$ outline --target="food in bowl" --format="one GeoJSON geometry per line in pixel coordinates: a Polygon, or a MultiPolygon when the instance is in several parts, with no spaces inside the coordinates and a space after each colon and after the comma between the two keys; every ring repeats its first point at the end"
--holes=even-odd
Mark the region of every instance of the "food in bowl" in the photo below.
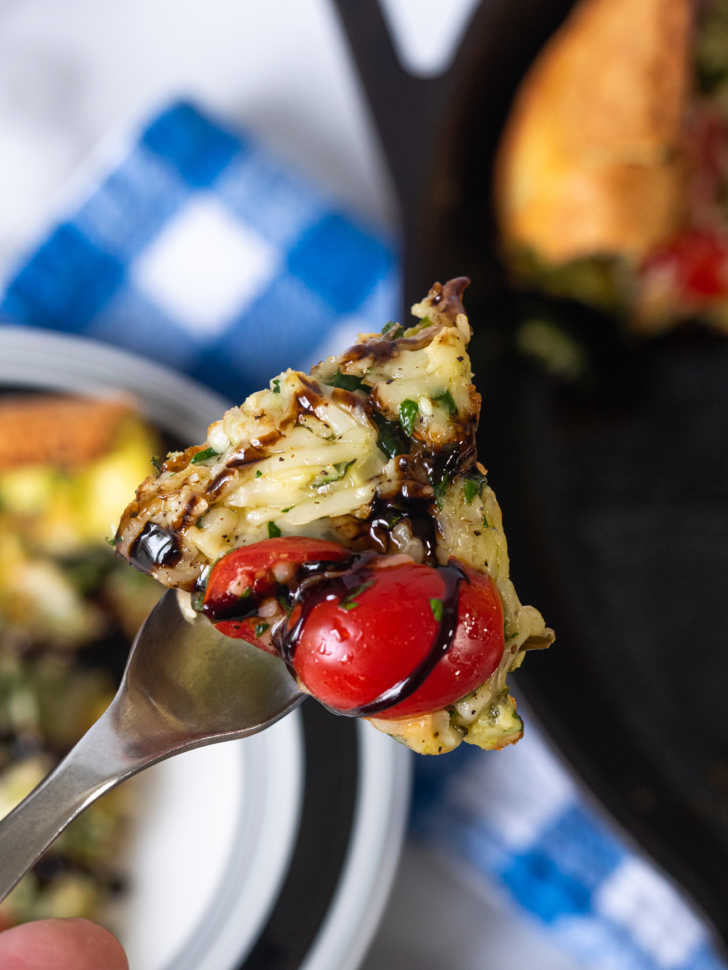
{"type": "Polygon", "coordinates": [[[288,369],[210,426],[206,442],[168,455],[156,474],[144,479],[122,517],[115,539],[120,554],[162,583],[191,593],[192,604],[225,633],[282,656],[302,686],[338,714],[368,717],[374,725],[420,753],[440,754],[463,742],[496,749],[519,739],[523,728],[506,680],[530,649],[548,647],[554,636],[535,607],[521,605],[512,583],[500,508],[477,456],[475,439],[481,400],[473,385],[467,346],[472,333],[460,298],[469,280],[460,278],[433,286],[425,299],[413,307],[413,324],[388,323],[380,333],[362,335],[353,347],[318,364],[309,375],[288,369]]]}
{"type": "MultiPolygon", "coordinates": [[[[114,693],[116,679],[134,631],[158,597],[158,586],[116,558],[107,542],[128,493],[160,447],[155,433],[141,420],[130,401],[35,395],[6,395],[0,402],[0,817],[6,814],[43,779],[102,712],[114,693]]],[[[99,916],[103,902],[122,887],[125,877],[118,864],[118,854],[130,809],[127,792],[115,790],[96,803],[71,824],[45,855],[0,905],[0,928],[40,917],[99,916]]]]}
{"type": "Polygon", "coordinates": [[[619,313],[637,332],[657,333],[686,318],[698,318],[720,329],[728,330],[728,222],[725,205],[728,170],[728,1],[718,0],[581,0],[532,65],[517,93],[497,154],[494,199],[507,262],[516,278],[556,294],[619,313]]]}

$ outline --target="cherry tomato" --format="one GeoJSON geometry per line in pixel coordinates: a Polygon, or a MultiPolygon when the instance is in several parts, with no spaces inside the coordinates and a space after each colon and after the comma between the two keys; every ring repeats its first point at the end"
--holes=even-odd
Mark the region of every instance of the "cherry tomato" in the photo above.
{"type": "Polygon", "coordinates": [[[656,249],[647,259],[642,270],[644,275],[656,272],[669,273],[678,294],[690,299],[704,300],[722,296],[728,293],[728,239],[717,233],[707,230],[689,229],[669,243],[656,249]]]}
{"type": "Polygon", "coordinates": [[[255,631],[261,626],[261,619],[256,616],[242,620],[233,618],[247,612],[246,601],[253,605],[253,595],[257,601],[274,595],[279,584],[284,585],[295,576],[296,568],[305,562],[322,561],[340,561],[350,557],[350,551],[335,543],[302,537],[282,537],[266,540],[236,549],[224,556],[214,565],[209,577],[203,603],[203,610],[212,620],[218,630],[228,636],[243,639],[271,653],[269,640],[261,640],[255,631]],[[227,616],[231,619],[215,619],[227,616]]]}
{"type": "MultiPolygon", "coordinates": [[[[332,596],[316,604],[307,616],[295,650],[293,665],[301,681],[314,696],[335,710],[350,711],[368,704],[413,673],[429,654],[440,630],[439,615],[446,589],[442,575],[432,567],[412,562],[371,571],[372,584],[348,597],[332,596]]],[[[500,662],[504,647],[503,612],[500,597],[490,577],[463,566],[466,578],[460,582],[456,632],[451,647],[418,689],[399,703],[375,715],[387,719],[428,713],[454,703],[487,679],[500,662]]]]}

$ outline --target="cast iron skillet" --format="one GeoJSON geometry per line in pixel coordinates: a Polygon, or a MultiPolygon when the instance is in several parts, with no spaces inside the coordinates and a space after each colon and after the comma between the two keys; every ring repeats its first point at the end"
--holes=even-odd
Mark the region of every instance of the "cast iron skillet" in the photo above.
{"type": "Polygon", "coordinates": [[[566,304],[545,306],[510,290],[499,267],[491,207],[491,168],[495,147],[516,86],[537,51],[570,10],[569,0],[488,0],[478,8],[452,68],[437,80],[417,80],[401,70],[377,3],[336,2],[381,139],[401,205],[405,303],[419,297],[433,280],[467,273],[474,281],[465,298],[476,332],[471,352],[487,398],[481,429],[481,453],[503,504],[516,582],[524,601],[537,603],[557,632],[557,646],[544,654],[531,654],[518,677],[519,685],[568,759],[630,834],[690,892],[728,942],[728,652],[724,647],[728,622],[728,410],[724,404],[728,370],[728,341],[691,327],[646,345],[633,345],[619,336],[615,322],[566,304]],[[545,309],[581,332],[593,360],[590,382],[570,389],[523,364],[509,348],[518,315],[545,309]]]}

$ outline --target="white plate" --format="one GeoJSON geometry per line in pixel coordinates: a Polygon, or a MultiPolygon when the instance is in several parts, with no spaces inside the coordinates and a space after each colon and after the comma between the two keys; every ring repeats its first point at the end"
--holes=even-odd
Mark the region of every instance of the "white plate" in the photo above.
{"type": "MultiPolygon", "coordinates": [[[[409,793],[410,753],[365,724],[333,718],[312,701],[256,738],[201,749],[162,763],[135,781],[139,794],[136,826],[125,859],[133,887],[112,916],[136,970],[354,970],[364,954],[386,903],[402,841],[409,793]]],[[[5,327],[0,330],[0,386],[102,394],[121,389],[134,395],[148,420],[183,441],[203,440],[207,424],[221,415],[227,402],[185,378],[133,355],[90,341],[29,328],[5,327]]]]}

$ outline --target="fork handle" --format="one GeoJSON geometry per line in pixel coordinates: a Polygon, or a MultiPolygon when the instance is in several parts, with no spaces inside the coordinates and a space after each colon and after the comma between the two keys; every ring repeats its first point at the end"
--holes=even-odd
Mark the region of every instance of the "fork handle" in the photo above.
{"type": "Polygon", "coordinates": [[[154,760],[150,758],[130,759],[119,744],[114,724],[114,703],[92,726],[56,768],[12,811],[0,823],[0,902],[8,894],[48,847],[77,815],[107,791],[154,760]]]}

